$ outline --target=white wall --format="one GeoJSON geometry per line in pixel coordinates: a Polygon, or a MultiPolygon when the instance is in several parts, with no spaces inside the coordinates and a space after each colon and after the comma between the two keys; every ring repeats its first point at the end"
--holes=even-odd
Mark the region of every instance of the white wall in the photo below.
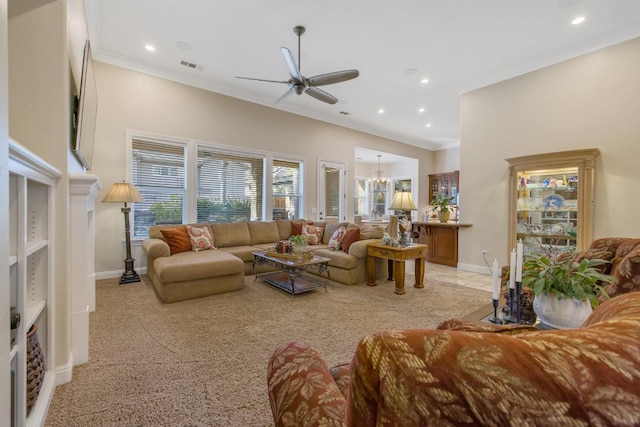
{"type": "Polygon", "coordinates": [[[636,196],[640,183],[640,71],[640,38],[595,52],[463,95],[461,99],[461,150],[460,154],[461,204],[461,221],[474,224],[470,229],[461,230],[459,258],[463,267],[483,265],[481,250],[487,248],[490,259],[497,258],[502,266],[506,263],[508,254],[507,231],[508,198],[507,187],[507,158],[535,154],[586,148],[598,148],[602,151],[595,165],[594,238],[613,236],[640,237],[640,222],[637,217],[640,201],[636,196]]]}
{"type": "MultiPolygon", "coordinates": [[[[355,147],[359,146],[418,159],[420,167],[416,179],[427,182],[433,155],[431,151],[299,116],[114,66],[96,62],[95,67],[99,105],[92,173],[98,175],[103,189],[97,200],[102,199],[113,183],[125,180],[125,131],[129,129],[232,146],[283,153],[306,157],[305,204],[304,217],[312,217],[311,208],[316,207],[316,179],[317,159],[344,161],[347,165],[347,183],[353,182],[355,163],[355,147]]],[[[121,272],[125,255],[122,243],[124,235],[124,221],[119,205],[98,203],[96,215],[96,236],[99,243],[96,248],[96,273],[121,272]]],[[[144,265],[144,253],[138,245],[133,247],[136,268],[144,265]]],[[[353,185],[347,185],[347,201],[353,196],[353,185]]],[[[347,217],[352,216],[352,203],[347,203],[347,217]]],[[[422,188],[425,198],[427,185],[422,188]]]]}

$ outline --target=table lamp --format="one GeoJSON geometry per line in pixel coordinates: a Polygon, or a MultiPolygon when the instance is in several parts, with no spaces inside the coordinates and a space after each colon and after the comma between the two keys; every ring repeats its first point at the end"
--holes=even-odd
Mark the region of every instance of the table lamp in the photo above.
{"type": "Polygon", "coordinates": [[[102,202],[113,203],[124,203],[124,207],[120,208],[124,215],[125,223],[126,253],[125,266],[125,270],[120,279],[120,285],[124,284],[140,282],[140,278],[134,268],[134,260],[131,256],[131,246],[130,231],[129,214],[131,209],[126,203],[140,202],[144,200],[140,193],[133,184],[124,182],[120,183],[114,183],[112,187],[102,202]]]}
{"type": "MultiPolygon", "coordinates": [[[[410,211],[417,210],[417,208],[413,200],[411,192],[400,191],[395,193],[394,198],[390,207],[389,210],[397,210],[401,211],[400,218],[410,217],[410,211]]],[[[400,244],[407,244],[407,239],[406,232],[411,230],[405,230],[399,223],[400,231],[400,244]]]]}

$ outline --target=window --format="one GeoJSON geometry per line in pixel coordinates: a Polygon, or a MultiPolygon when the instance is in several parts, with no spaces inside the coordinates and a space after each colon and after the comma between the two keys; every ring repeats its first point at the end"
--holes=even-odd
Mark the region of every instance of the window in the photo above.
{"type": "Polygon", "coordinates": [[[263,219],[264,158],[260,156],[253,156],[227,152],[216,148],[200,145],[197,152],[197,222],[227,222],[263,219]]]}
{"type": "Polygon", "coordinates": [[[365,178],[355,178],[354,199],[354,215],[368,215],[368,208],[368,180],[365,178]]]}
{"type": "Polygon", "coordinates": [[[301,162],[295,161],[278,160],[274,159],[272,174],[273,176],[272,183],[273,210],[272,215],[274,220],[279,219],[289,219],[300,218],[302,202],[301,186],[301,162]]]}
{"type": "Polygon", "coordinates": [[[153,225],[204,222],[225,222],[263,220],[271,216],[275,219],[286,218],[298,218],[302,215],[303,161],[282,158],[273,160],[273,168],[268,170],[265,165],[272,165],[268,154],[203,144],[197,141],[176,141],[138,134],[127,137],[130,142],[131,166],[130,182],[136,186],[144,198],[143,202],[132,204],[132,238],[148,238],[148,228],[153,225]],[[265,200],[273,201],[273,211],[266,216],[266,207],[272,208],[265,200]],[[273,186],[268,176],[272,172],[273,186]]]}
{"type": "Polygon", "coordinates": [[[131,158],[131,181],[137,188],[143,197],[145,201],[133,204],[133,214],[134,220],[133,237],[148,237],[148,227],[155,224],[179,224],[183,222],[184,203],[186,194],[185,189],[185,145],[134,139],[132,143],[131,158]]]}

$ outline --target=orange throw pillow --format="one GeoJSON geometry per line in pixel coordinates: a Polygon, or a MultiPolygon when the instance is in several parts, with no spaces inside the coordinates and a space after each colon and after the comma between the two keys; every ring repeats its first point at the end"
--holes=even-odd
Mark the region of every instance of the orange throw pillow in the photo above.
{"type": "Polygon", "coordinates": [[[170,253],[171,255],[183,252],[192,251],[191,243],[185,226],[173,228],[160,230],[165,238],[170,248],[170,253]]]}
{"type": "Polygon", "coordinates": [[[359,228],[355,228],[353,229],[347,230],[347,231],[342,241],[342,250],[347,254],[352,243],[356,241],[360,240],[360,230],[359,228]]]}

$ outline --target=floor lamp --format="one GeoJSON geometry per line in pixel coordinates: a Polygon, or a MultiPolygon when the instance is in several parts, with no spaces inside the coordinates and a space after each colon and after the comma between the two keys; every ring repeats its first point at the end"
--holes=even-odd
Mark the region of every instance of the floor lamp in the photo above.
{"type": "Polygon", "coordinates": [[[131,248],[130,229],[129,214],[131,209],[126,203],[142,202],[143,198],[139,192],[133,184],[123,182],[121,183],[115,183],[102,201],[109,203],[125,203],[121,210],[124,214],[125,224],[126,251],[125,270],[120,279],[120,285],[124,284],[140,282],[140,278],[134,268],[134,260],[131,255],[131,248]]]}
{"type": "MultiPolygon", "coordinates": [[[[411,192],[399,191],[395,193],[394,198],[389,210],[397,210],[401,211],[401,218],[410,216],[410,211],[417,210],[417,208],[413,200],[411,192]]],[[[405,230],[400,224],[400,237],[399,242],[402,246],[407,244],[407,233],[412,230],[405,230]]]]}

